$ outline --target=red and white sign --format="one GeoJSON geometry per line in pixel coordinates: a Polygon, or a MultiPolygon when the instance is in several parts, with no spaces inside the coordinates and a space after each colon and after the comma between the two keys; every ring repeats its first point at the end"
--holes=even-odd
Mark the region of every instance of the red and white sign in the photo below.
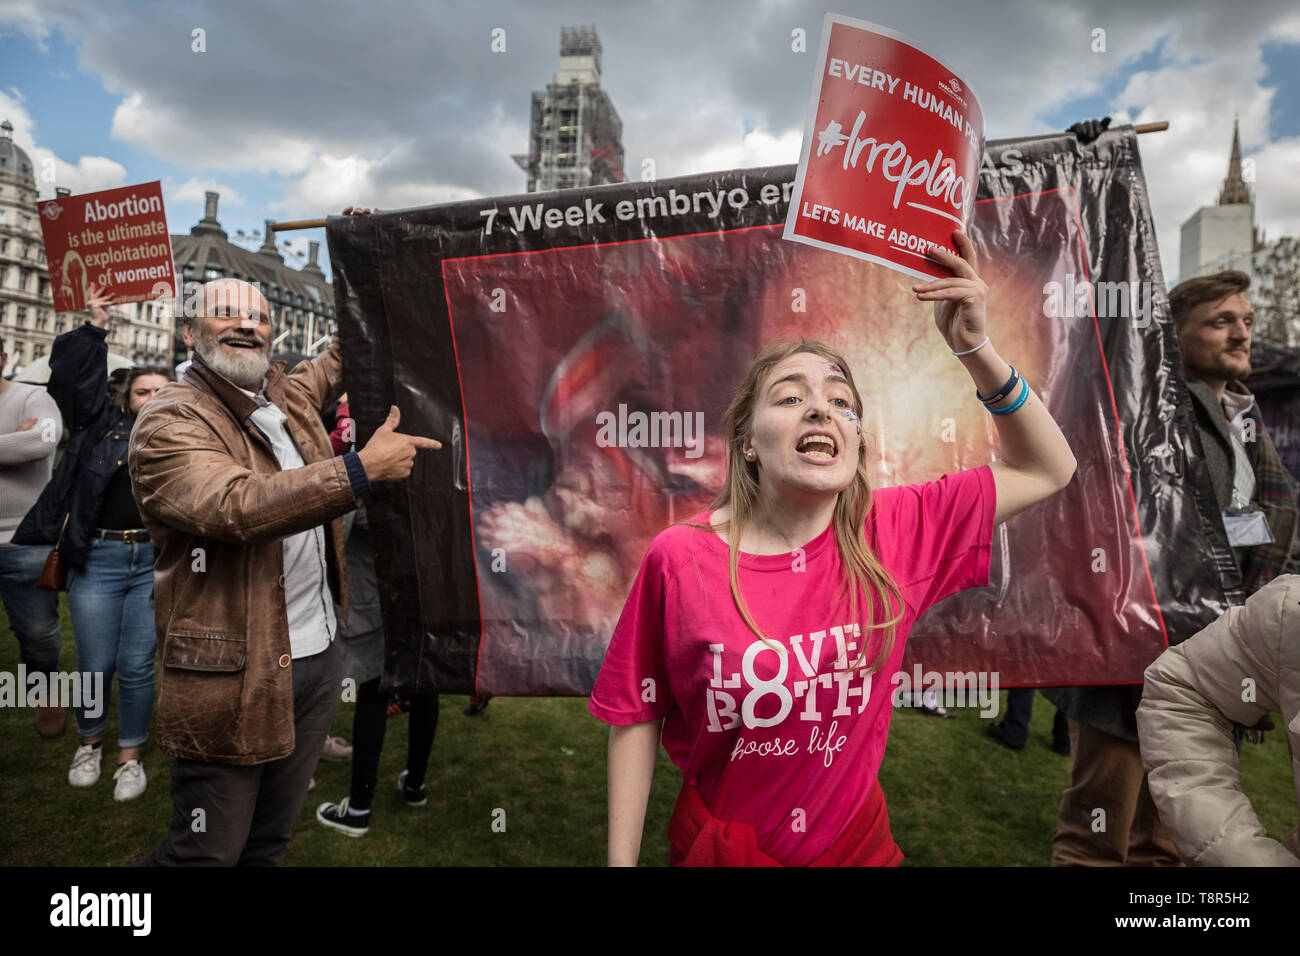
{"type": "Polygon", "coordinates": [[[86,308],[89,284],[99,285],[115,297],[115,303],[149,301],[164,295],[175,295],[175,277],[172,250],[165,217],[160,181],[73,196],[62,196],[38,203],[55,311],[78,311],[86,308]]]}
{"type": "Polygon", "coordinates": [[[882,26],[828,13],[822,31],[818,79],[814,87],[784,238],[872,261],[920,278],[948,277],[951,273],[926,255],[930,246],[941,245],[955,252],[951,234],[970,223],[984,143],[983,115],[971,86],[905,36],[882,26]]]}

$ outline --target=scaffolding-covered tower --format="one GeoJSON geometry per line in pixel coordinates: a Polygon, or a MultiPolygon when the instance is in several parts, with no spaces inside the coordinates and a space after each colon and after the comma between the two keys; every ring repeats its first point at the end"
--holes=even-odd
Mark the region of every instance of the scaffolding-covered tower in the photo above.
{"type": "Polygon", "coordinates": [[[530,143],[529,154],[512,156],[527,175],[527,192],[537,192],[625,181],[620,118],[600,84],[602,47],[594,26],[562,27],[559,71],[545,90],[532,93],[530,143]]]}

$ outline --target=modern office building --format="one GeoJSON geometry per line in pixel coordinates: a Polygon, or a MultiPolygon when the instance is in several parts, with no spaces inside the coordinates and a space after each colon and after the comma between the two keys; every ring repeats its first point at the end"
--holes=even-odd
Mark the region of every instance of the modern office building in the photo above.
{"type": "Polygon", "coordinates": [[[1255,201],[1243,174],[1238,128],[1235,120],[1228,171],[1216,205],[1201,207],[1181,225],[1179,280],[1228,269],[1236,269],[1254,275],[1254,255],[1264,244],[1255,223],[1255,201]]]}

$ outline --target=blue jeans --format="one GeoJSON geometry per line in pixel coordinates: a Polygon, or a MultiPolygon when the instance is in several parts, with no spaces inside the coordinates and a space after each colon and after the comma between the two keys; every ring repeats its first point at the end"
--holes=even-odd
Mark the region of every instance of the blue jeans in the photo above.
{"type": "MultiPolygon", "coordinates": [[[[69,569],[67,599],[76,641],[79,672],[104,673],[103,686],[107,695],[115,670],[118,678],[119,747],[137,747],[146,740],[155,697],[155,655],[156,643],[153,598],[154,547],[150,542],[136,543],[93,538],[90,545],[84,570],[69,569]]],[[[98,701],[96,716],[90,717],[86,712],[95,708],[80,707],[76,712],[78,729],[83,739],[101,735],[107,723],[106,701],[98,701]]]]}
{"type": "Polygon", "coordinates": [[[0,546],[0,596],[11,628],[19,643],[20,659],[30,673],[41,672],[48,673],[58,671],[61,646],[61,629],[58,612],[58,592],[39,590],[35,586],[51,548],[47,546],[10,546],[0,546]]]}

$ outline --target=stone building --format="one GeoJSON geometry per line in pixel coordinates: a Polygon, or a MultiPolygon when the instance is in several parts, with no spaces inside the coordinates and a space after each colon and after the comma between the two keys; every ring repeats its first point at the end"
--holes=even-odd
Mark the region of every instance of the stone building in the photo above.
{"type": "Polygon", "coordinates": [[[38,193],[31,157],[13,142],[13,125],[6,119],[0,126],[0,339],[8,356],[4,374],[19,370],[34,359],[47,354],[53,339],[70,320],[65,316],[55,317],[36,205],[38,193]]]}
{"type": "MultiPolygon", "coordinates": [[[[54,337],[77,326],[89,316],[84,312],[55,313],[37,207],[38,189],[34,167],[28,154],[13,142],[13,126],[7,119],[0,124],[0,339],[8,356],[3,375],[20,374],[29,365],[48,356],[54,337]]],[[[170,364],[172,360],[171,327],[162,310],[150,302],[111,307],[108,348],[136,364],[170,364]]]]}
{"type": "Polygon", "coordinates": [[[191,228],[189,235],[172,234],[171,239],[177,273],[185,283],[204,282],[219,278],[237,278],[257,285],[271,307],[273,351],[277,353],[291,351],[313,356],[323,350],[336,329],[332,288],[318,265],[319,241],[309,242],[309,261],[300,270],[287,265],[274,243],[275,234],[267,227],[261,248],[251,251],[230,242],[217,217],[219,195],[215,192],[206,192],[204,217],[191,228]]]}
{"type": "MultiPolygon", "coordinates": [[[[20,377],[26,367],[47,357],[55,337],[86,320],[87,313],[55,313],[37,206],[39,192],[33,163],[27,153],[13,142],[13,126],[7,120],[0,124],[0,339],[8,356],[3,375],[20,377]]],[[[230,242],[217,217],[218,194],[206,193],[204,216],[187,233],[170,235],[176,271],[182,282],[203,282],[214,278],[233,277],[256,283],[271,304],[274,351],[314,355],[323,349],[336,328],[332,289],[318,263],[319,242],[311,242],[308,262],[299,270],[286,264],[269,229],[261,248],[253,252],[230,242]]],[[[108,338],[109,350],[134,364],[174,366],[189,356],[166,304],[145,302],[112,306],[108,338]]]]}

